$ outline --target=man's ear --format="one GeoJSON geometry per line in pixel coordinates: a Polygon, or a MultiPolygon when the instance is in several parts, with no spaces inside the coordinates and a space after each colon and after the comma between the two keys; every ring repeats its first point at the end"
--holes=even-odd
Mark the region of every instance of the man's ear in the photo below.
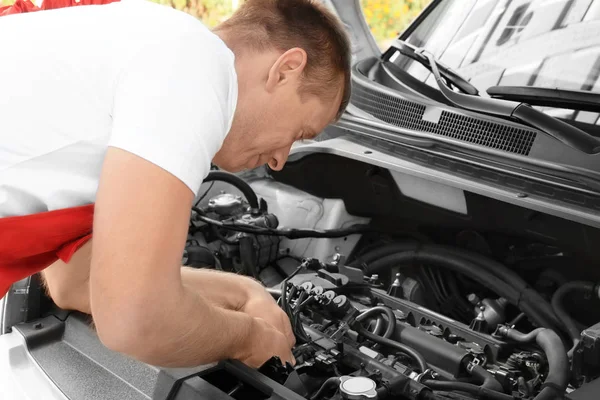
{"type": "Polygon", "coordinates": [[[304,49],[300,48],[292,48],[281,54],[272,66],[269,72],[266,85],[267,85],[266,89],[270,92],[280,85],[299,80],[306,66],[307,60],[307,55],[304,49]]]}

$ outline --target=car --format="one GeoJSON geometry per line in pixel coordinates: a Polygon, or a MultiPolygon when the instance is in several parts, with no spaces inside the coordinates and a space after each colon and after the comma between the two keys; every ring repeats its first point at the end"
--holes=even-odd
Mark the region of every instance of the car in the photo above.
{"type": "Polygon", "coordinates": [[[257,370],[233,360],[184,369],[157,368],[106,349],[98,339],[88,315],[58,309],[45,294],[37,275],[16,283],[1,302],[0,371],[0,398],[201,400],[440,399],[597,399],[600,388],[600,67],[600,0],[435,0],[382,52],[373,40],[357,0],[324,0],[348,26],[353,42],[352,98],[345,114],[314,140],[295,143],[285,168],[278,172],[262,167],[236,175],[211,170],[191,213],[190,230],[182,264],[195,268],[213,268],[252,276],[262,281],[288,315],[296,336],[295,367],[273,358],[257,370]]]}

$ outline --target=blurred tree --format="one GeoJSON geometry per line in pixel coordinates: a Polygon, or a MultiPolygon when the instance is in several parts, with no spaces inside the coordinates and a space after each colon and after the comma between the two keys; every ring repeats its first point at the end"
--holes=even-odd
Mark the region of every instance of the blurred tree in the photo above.
{"type": "MultiPolygon", "coordinates": [[[[431,0],[360,0],[366,20],[379,46],[383,48],[387,46],[387,43],[405,29],[409,24],[431,0]]],[[[150,0],[157,3],[169,6],[190,14],[200,19],[208,26],[212,28],[230,16],[237,7],[246,0],[150,0]]],[[[15,0],[0,0],[0,5],[12,4],[15,0]]]]}
{"type": "Polygon", "coordinates": [[[368,24],[375,39],[381,48],[385,48],[391,40],[398,36],[416,17],[431,0],[361,0],[361,4],[363,8],[363,13],[368,24]]]}
{"type": "Polygon", "coordinates": [[[235,7],[239,6],[240,2],[233,0],[150,0],[157,3],[167,5],[190,14],[200,19],[208,26],[212,28],[224,20],[233,13],[235,7]]]}

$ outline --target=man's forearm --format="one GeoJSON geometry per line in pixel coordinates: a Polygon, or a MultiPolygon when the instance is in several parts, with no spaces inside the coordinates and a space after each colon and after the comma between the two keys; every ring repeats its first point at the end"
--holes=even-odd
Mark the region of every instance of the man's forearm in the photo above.
{"type": "Polygon", "coordinates": [[[180,294],[170,293],[161,299],[156,307],[144,317],[147,322],[130,321],[137,326],[136,335],[140,340],[126,340],[110,347],[149,364],[165,367],[190,367],[230,358],[238,358],[240,352],[246,347],[253,328],[253,318],[246,314],[229,310],[213,305],[195,290],[184,286],[180,294]]]}
{"type": "Polygon", "coordinates": [[[255,281],[248,277],[231,273],[207,269],[195,269],[187,267],[182,267],[181,272],[183,285],[202,295],[208,301],[220,307],[230,310],[239,310],[247,301],[250,295],[250,291],[259,284],[255,281]]]}

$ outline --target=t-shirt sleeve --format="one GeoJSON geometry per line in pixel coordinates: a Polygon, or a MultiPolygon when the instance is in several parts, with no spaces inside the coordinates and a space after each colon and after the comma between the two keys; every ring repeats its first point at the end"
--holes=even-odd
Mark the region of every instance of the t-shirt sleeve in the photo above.
{"type": "Polygon", "coordinates": [[[198,34],[187,34],[180,38],[144,46],[134,55],[121,73],[116,86],[112,117],[113,121],[111,136],[107,145],[128,151],[162,168],[181,180],[196,195],[203,180],[210,170],[210,162],[220,147],[230,127],[235,104],[230,97],[237,96],[237,86],[233,89],[235,75],[232,55],[225,47],[221,48],[215,40],[198,34]]]}

